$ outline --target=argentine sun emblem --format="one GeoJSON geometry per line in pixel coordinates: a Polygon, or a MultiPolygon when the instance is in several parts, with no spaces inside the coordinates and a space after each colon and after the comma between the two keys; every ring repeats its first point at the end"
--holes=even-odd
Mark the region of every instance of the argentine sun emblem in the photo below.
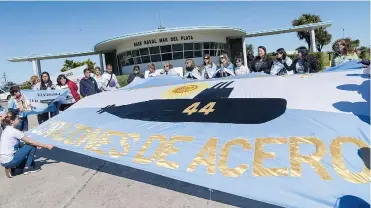
{"type": "Polygon", "coordinates": [[[165,91],[161,96],[166,99],[170,99],[187,98],[191,98],[202,91],[208,88],[208,84],[206,83],[191,83],[193,84],[188,84],[172,87],[165,91]]]}

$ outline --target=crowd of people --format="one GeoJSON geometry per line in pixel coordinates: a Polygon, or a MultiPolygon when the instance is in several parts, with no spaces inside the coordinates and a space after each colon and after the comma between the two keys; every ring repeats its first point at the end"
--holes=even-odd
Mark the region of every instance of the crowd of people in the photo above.
{"type": "MultiPolygon", "coordinates": [[[[19,86],[11,86],[10,91],[11,97],[8,102],[8,111],[1,121],[0,134],[1,134],[0,145],[0,163],[5,169],[6,176],[10,178],[14,175],[16,169],[23,169],[23,174],[27,174],[38,171],[41,168],[36,166],[33,160],[34,155],[37,148],[43,148],[52,149],[53,145],[48,145],[36,142],[25,136],[24,132],[28,131],[28,119],[23,112],[31,110],[31,105],[27,98],[22,94],[19,86]]],[[[92,77],[89,69],[84,69],[84,76],[80,81],[78,86],[74,81],[70,80],[63,74],[59,75],[55,83],[51,80],[48,72],[41,73],[41,79],[35,75],[30,78],[30,82],[33,90],[68,90],[68,94],[66,99],[60,103],[52,103],[57,108],[48,112],[37,114],[38,123],[41,124],[57,114],[61,111],[68,109],[69,107],[83,98],[104,91],[111,91],[120,87],[116,77],[112,70],[112,65],[108,64],[105,73],[101,76],[101,69],[97,66],[92,77]]]]}
{"type": "MultiPolygon", "coordinates": [[[[297,50],[297,57],[294,61],[290,58],[284,48],[280,48],[276,50],[274,60],[269,56],[264,46],[258,46],[258,56],[254,57],[248,54],[247,64],[243,63],[242,55],[237,57],[234,64],[232,63],[227,54],[223,54],[220,56],[217,64],[213,62],[210,55],[204,54],[203,63],[200,67],[196,65],[193,59],[187,59],[183,71],[183,77],[188,78],[201,80],[229,76],[234,76],[245,75],[254,72],[258,72],[280,76],[290,73],[296,74],[317,72],[321,70],[321,67],[318,59],[310,55],[309,50],[305,47],[299,47],[297,50]]],[[[336,43],[337,50],[330,66],[337,66],[346,62],[359,59],[356,53],[352,50],[350,45],[344,39],[340,39],[336,43]]],[[[162,70],[156,70],[155,64],[151,63],[148,66],[148,77],[152,77],[164,75],[176,75],[180,76],[179,72],[174,71],[171,63],[167,62],[162,70]]],[[[132,82],[135,77],[144,78],[140,72],[140,68],[136,65],[133,69],[133,73],[129,75],[128,83],[132,82]]]]}
{"type": "MultiPolygon", "coordinates": [[[[245,75],[253,72],[257,72],[280,76],[287,74],[290,71],[295,74],[310,73],[320,71],[320,65],[318,60],[309,56],[309,51],[304,46],[297,49],[297,58],[293,61],[287,54],[283,48],[276,49],[275,59],[270,58],[267,54],[265,46],[258,46],[258,56],[254,57],[249,57],[248,63],[244,64],[241,55],[235,59],[235,65],[232,63],[227,54],[222,54],[219,58],[219,63],[215,64],[210,55],[205,54],[203,58],[203,64],[197,67],[193,59],[186,59],[182,77],[199,80],[217,78],[229,76],[236,76],[245,75]]],[[[6,176],[12,177],[16,168],[22,168],[26,174],[40,170],[40,168],[35,166],[33,159],[36,148],[43,148],[52,149],[53,146],[36,142],[25,136],[24,132],[28,130],[28,118],[22,113],[31,108],[30,104],[26,97],[22,94],[19,86],[14,86],[10,88],[11,98],[8,103],[8,111],[2,120],[0,131],[1,135],[0,144],[0,163],[5,169],[6,176]]],[[[68,89],[68,94],[67,99],[63,102],[59,104],[55,110],[37,115],[39,125],[62,111],[67,109],[82,98],[105,91],[111,91],[120,87],[116,77],[112,70],[112,65],[108,64],[105,71],[102,75],[100,67],[95,67],[94,75],[92,77],[89,69],[84,69],[84,76],[79,82],[79,86],[63,74],[59,75],[55,83],[51,80],[48,72],[41,73],[41,79],[37,76],[32,76],[30,80],[33,90],[59,90],[68,89]]],[[[358,60],[357,54],[351,50],[350,46],[346,41],[341,39],[336,42],[337,52],[332,62],[332,66],[337,66],[349,61],[358,60]]],[[[160,70],[156,70],[156,66],[152,63],[148,65],[149,72],[148,77],[153,77],[167,75],[176,76],[180,76],[179,72],[175,71],[171,63],[165,63],[164,68],[160,70]]],[[[133,69],[133,73],[128,77],[128,83],[132,82],[135,78],[145,78],[140,72],[140,68],[136,65],[133,69]]],[[[370,61],[366,62],[362,61],[363,64],[370,65],[370,61]]]]}

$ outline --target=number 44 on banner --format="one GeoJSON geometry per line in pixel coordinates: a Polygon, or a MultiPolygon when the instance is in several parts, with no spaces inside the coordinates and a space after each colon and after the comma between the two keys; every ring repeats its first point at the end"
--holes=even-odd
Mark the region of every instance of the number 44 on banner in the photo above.
{"type": "Polygon", "coordinates": [[[187,113],[187,115],[192,115],[192,114],[197,112],[200,113],[204,113],[204,115],[208,115],[210,113],[215,111],[214,107],[216,103],[217,102],[210,102],[202,108],[199,111],[198,108],[201,102],[196,102],[194,103],[185,109],[184,109],[183,113],[187,113]]]}

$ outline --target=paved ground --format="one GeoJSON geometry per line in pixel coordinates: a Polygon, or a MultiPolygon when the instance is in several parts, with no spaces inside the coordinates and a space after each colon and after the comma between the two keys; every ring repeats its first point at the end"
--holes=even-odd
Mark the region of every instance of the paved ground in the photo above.
{"type": "MultiPolygon", "coordinates": [[[[132,208],[141,207],[145,208],[166,207],[265,207],[268,206],[250,200],[216,191],[211,192],[206,188],[193,185],[160,176],[143,171],[111,163],[101,160],[55,148],[53,151],[41,151],[37,153],[37,161],[42,167],[42,171],[31,175],[19,175],[11,179],[6,178],[3,170],[0,171],[0,208],[20,208],[27,207],[31,208],[50,207],[76,208],[85,207],[93,208],[104,207],[128,207],[132,208]]],[[[38,124],[35,115],[29,118],[30,128],[38,124]]]]}

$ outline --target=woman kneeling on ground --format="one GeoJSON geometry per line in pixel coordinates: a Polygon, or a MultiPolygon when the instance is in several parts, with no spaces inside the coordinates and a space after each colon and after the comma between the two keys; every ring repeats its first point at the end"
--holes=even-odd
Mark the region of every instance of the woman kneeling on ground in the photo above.
{"type": "Polygon", "coordinates": [[[2,125],[4,129],[1,135],[0,142],[0,162],[3,167],[5,167],[5,173],[7,177],[12,178],[16,169],[23,169],[25,175],[30,173],[39,171],[41,169],[35,165],[34,160],[34,155],[37,148],[46,148],[50,150],[54,147],[51,145],[43,144],[32,140],[24,135],[25,134],[14,127],[18,124],[19,120],[16,113],[12,112],[8,112],[2,121],[2,125]]]}

